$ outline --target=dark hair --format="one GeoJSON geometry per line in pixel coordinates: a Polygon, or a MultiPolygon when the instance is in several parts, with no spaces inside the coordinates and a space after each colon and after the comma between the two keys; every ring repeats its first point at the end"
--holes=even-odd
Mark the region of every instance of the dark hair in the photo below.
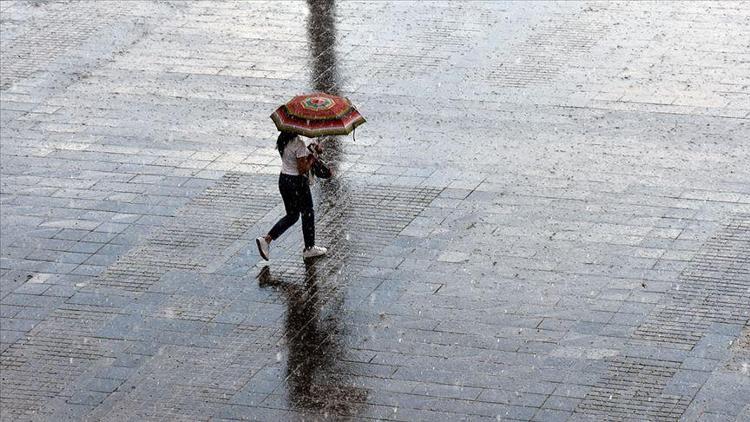
{"type": "Polygon", "coordinates": [[[281,156],[283,156],[284,150],[288,143],[296,137],[296,133],[281,131],[278,136],[276,146],[281,156]]]}

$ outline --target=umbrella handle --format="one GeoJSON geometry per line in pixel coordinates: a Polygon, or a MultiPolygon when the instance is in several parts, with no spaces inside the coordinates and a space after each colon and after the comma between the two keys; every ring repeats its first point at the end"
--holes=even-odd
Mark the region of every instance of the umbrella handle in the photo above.
{"type": "Polygon", "coordinates": [[[353,142],[356,142],[356,127],[355,127],[352,132],[353,138],[353,142]]]}

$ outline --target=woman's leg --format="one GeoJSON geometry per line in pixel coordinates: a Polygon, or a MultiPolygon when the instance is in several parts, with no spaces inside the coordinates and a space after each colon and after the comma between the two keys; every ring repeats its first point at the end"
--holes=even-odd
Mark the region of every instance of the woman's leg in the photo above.
{"type": "Polygon", "coordinates": [[[290,176],[282,174],[279,179],[279,189],[285,206],[286,214],[275,224],[266,237],[266,241],[274,240],[281,236],[286,230],[298,221],[300,214],[300,193],[299,184],[294,176],[290,176]]]}
{"type": "Polygon", "coordinates": [[[268,240],[269,236],[271,240],[274,240],[281,236],[287,229],[295,224],[300,216],[300,212],[295,212],[297,213],[287,214],[278,221],[272,228],[267,235],[266,240],[268,240]]]}
{"type": "Polygon", "coordinates": [[[314,213],[312,197],[308,183],[305,183],[300,196],[300,206],[302,218],[302,229],[305,246],[306,250],[315,245],[315,232],[314,213]]]}

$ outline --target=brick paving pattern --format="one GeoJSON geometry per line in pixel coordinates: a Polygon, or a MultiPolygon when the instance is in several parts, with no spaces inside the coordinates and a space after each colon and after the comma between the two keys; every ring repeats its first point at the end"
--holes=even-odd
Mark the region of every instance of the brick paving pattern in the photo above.
{"type": "Polygon", "coordinates": [[[274,2],[82,1],[0,2],[0,206],[0,420],[404,420],[633,420],[750,420],[750,151],[749,6],[742,2],[341,2],[274,2]],[[328,257],[304,263],[299,224],[273,244],[268,267],[258,258],[254,240],[284,213],[276,184],[280,165],[270,111],[295,93],[313,90],[335,91],[351,98],[369,121],[352,136],[329,139],[326,154],[339,176],[313,185],[318,242],[331,248],[328,257]]]}
{"type": "Polygon", "coordinates": [[[681,385],[681,394],[662,394],[669,380],[691,371],[678,372],[691,353],[705,336],[712,331],[712,325],[742,327],[747,320],[747,304],[750,299],[750,220],[746,217],[738,217],[705,243],[703,247],[691,261],[667,296],[665,304],[659,306],[633,333],[633,338],[643,342],[640,352],[648,350],[648,346],[657,346],[645,353],[660,354],[659,345],[688,352],[683,355],[675,354],[669,359],[659,359],[646,356],[624,356],[613,359],[607,376],[598,383],[586,397],[579,407],[585,413],[589,411],[617,418],[633,417],[650,420],[674,420],[682,416],[700,385],[681,385]]]}

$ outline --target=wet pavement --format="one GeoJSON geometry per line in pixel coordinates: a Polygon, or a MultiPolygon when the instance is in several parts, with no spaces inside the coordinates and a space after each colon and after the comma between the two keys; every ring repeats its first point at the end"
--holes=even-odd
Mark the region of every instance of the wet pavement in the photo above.
{"type": "Polygon", "coordinates": [[[750,184],[750,8],[747,3],[494,2],[54,2],[2,1],[1,113],[0,416],[4,420],[599,420],[750,420],[750,184]],[[317,239],[331,254],[313,262],[303,263],[298,225],[272,246],[270,265],[260,262],[254,242],[284,211],[275,185],[280,166],[270,112],[297,92],[320,90],[349,96],[368,120],[353,137],[326,138],[327,156],[339,177],[315,184],[317,239]]]}

